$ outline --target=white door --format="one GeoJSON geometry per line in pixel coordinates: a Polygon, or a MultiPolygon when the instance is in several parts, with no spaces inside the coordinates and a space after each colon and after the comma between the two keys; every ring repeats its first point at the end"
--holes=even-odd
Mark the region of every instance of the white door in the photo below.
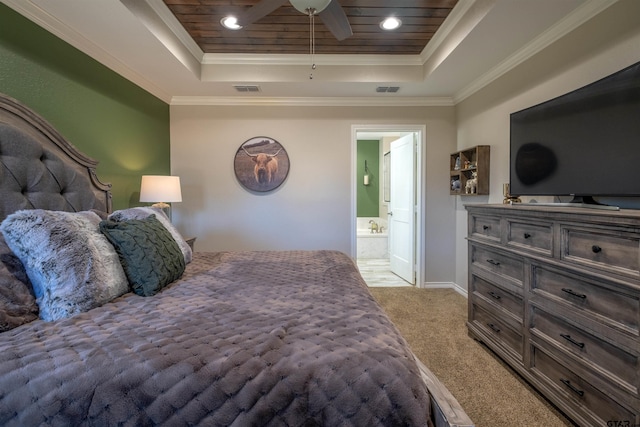
{"type": "Polygon", "coordinates": [[[415,276],[414,272],[415,258],[415,185],[416,147],[413,133],[392,142],[390,146],[390,187],[389,218],[389,246],[391,271],[411,284],[415,284],[415,276]]]}

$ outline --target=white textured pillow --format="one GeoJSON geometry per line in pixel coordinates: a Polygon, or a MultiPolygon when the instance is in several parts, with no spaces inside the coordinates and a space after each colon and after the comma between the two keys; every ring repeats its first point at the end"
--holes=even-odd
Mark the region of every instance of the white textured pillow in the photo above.
{"type": "Polygon", "coordinates": [[[139,220],[144,219],[153,214],[157,216],[156,217],[170,233],[178,245],[184,256],[185,265],[192,261],[192,252],[191,248],[176,228],[171,223],[171,222],[165,213],[160,209],[149,207],[137,207],[117,211],[116,211],[109,215],[108,219],[115,221],[122,221],[134,219],[139,220]]]}
{"type": "Polygon", "coordinates": [[[10,215],[0,224],[0,228],[7,244],[23,264],[33,286],[42,319],[49,321],[69,317],[101,305],[129,291],[129,285],[115,249],[99,231],[100,217],[91,211],[74,213],[58,211],[36,210],[21,210],[10,215]]]}

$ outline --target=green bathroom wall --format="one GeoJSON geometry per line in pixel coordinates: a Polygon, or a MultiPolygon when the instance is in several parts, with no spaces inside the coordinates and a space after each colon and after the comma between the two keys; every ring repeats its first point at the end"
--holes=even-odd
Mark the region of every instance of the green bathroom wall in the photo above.
{"type": "Polygon", "coordinates": [[[142,174],[170,174],[170,158],[169,105],[132,83],[4,5],[0,3],[0,92],[13,97],[37,112],[53,125],[58,131],[82,152],[99,161],[97,172],[101,181],[112,184],[114,210],[138,205],[140,180],[142,174]]]}
{"type": "Polygon", "coordinates": [[[379,166],[380,159],[379,152],[379,140],[357,140],[357,217],[379,217],[379,191],[380,187],[379,166]],[[369,173],[369,185],[364,186],[365,164],[365,160],[369,173]]]}

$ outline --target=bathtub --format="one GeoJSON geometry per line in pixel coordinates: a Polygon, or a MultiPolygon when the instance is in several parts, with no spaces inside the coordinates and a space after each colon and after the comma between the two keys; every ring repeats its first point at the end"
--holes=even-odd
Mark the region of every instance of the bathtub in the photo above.
{"type": "Polygon", "coordinates": [[[381,218],[359,217],[357,219],[357,234],[356,238],[357,250],[357,258],[362,259],[379,259],[388,258],[388,245],[387,220],[381,218]],[[380,233],[371,233],[371,224],[369,224],[369,220],[374,220],[379,226],[383,227],[383,231],[380,233]]]}

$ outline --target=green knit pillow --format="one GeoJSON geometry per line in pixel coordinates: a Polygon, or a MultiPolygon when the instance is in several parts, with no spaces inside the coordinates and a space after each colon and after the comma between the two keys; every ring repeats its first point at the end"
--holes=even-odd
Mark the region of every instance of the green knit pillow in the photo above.
{"type": "Polygon", "coordinates": [[[168,231],[155,216],[152,215],[144,219],[138,220],[117,221],[105,220],[100,223],[100,229],[115,248],[127,277],[135,293],[141,296],[152,296],[169,284],[181,277],[185,269],[184,257],[177,243],[168,231]]]}

